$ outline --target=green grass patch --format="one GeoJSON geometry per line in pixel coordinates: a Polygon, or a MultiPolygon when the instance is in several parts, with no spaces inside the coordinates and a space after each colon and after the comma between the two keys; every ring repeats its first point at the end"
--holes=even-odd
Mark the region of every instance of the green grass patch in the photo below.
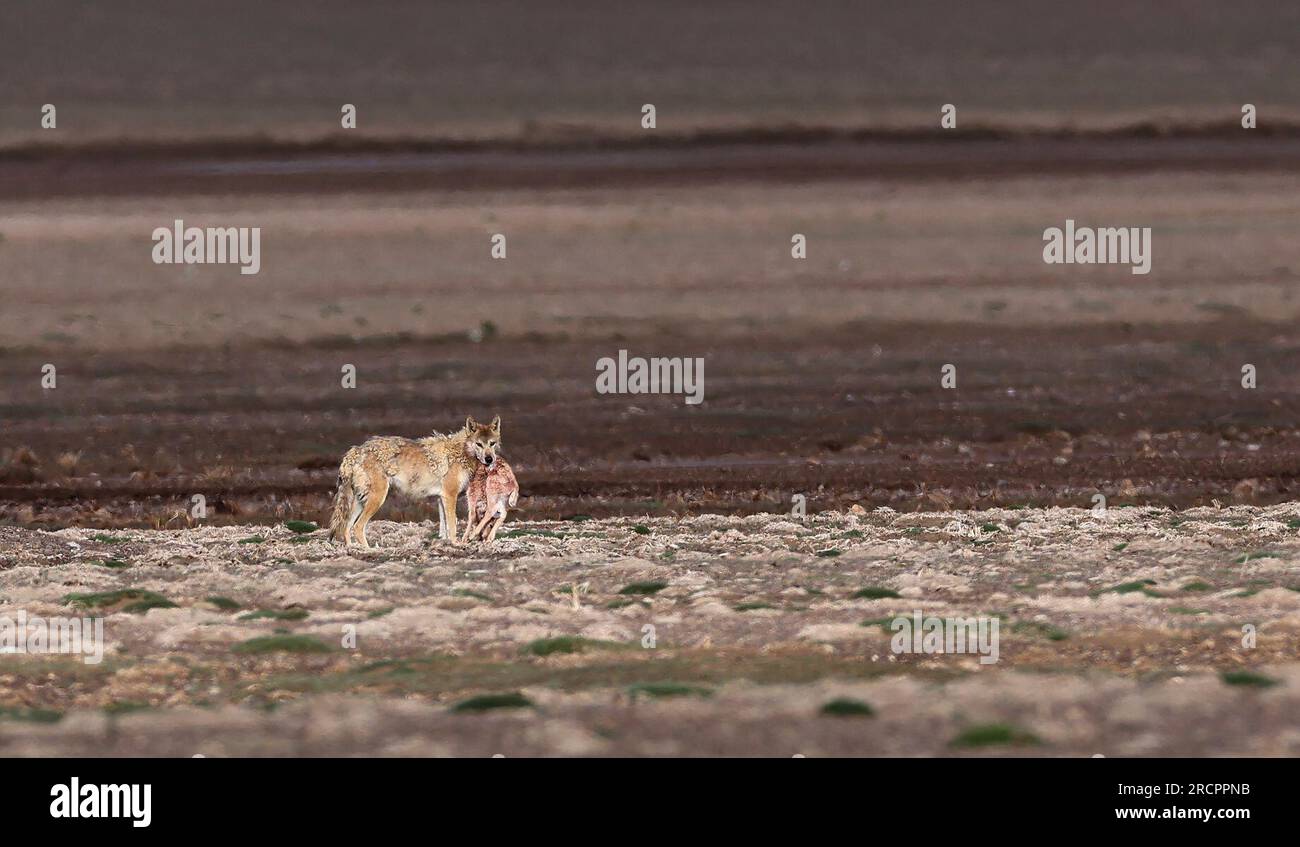
{"type": "Polygon", "coordinates": [[[1213,586],[1203,581],[1198,580],[1186,584],[1179,589],[1184,592],[1206,592],[1214,590],[1213,586]]]}
{"type": "Polygon", "coordinates": [[[0,706],[0,719],[37,723],[55,723],[63,718],[63,713],[59,711],[40,708],[25,708],[0,706]]]}
{"type": "Polygon", "coordinates": [[[994,723],[971,726],[962,731],[949,742],[949,746],[956,748],[977,748],[1002,745],[1029,746],[1041,744],[1041,740],[1031,733],[1011,725],[994,723]]]}
{"type": "Polygon", "coordinates": [[[841,555],[841,551],[834,548],[824,549],[815,553],[816,557],[829,558],[837,557],[841,555]]]}
{"type": "Polygon", "coordinates": [[[530,536],[535,536],[560,539],[567,537],[566,534],[550,530],[542,529],[511,529],[499,533],[497,537],[508,538],[530,536]]]}
{"type": "Polygon", "coordinates": [[[1115,545],[1112,549],[1113,552],[1121,552],[1127,548],[1128,544],[1127,542],[1123,542],[1115,545]]]}
{"type": "Polygon", "coordinates": [[[1261,550],[1252,552],[1245,553],[1237,557],[1234,561],[1235,564],[1244,564],[1253,560],[1267,558],[1281,558],[1283,554],[1273,551],[1261,550]]]}
{"type": "Polygon", "coordinates": [[[158,595],[154,595],[125,605],[122,609],[123,612],[134,614],[142,614],[151,609],[158,608],[178,608],[177,604],[165,598],[158,595]]]}
{"type": "Polygon", "coordinates": [[[1001,527],[995,523],[989,522],[981,525],[980,530],[985,533],[995,533],[1001,531],[1001,527]]]}
{"type": "Polygon", "coordinates": [[[452,706],[451,711],[458,713],[479,713],[492,710],[503,709],[532,708],[534,704],[518,691],[509,693],[481,695],[463,700],[452,706]]]}
{"type": "Polygon", "coordinates": [[[92,536],[91,540],[97,542],[111,544],[117,544],[126,543],[128,539],[101,533],[92,536]]]}
{"type": "Polygon", "coordinates": [[[274,635],[254,638],[233,646],[234,652],[244,654],[264,654],[278,652],[301,653],[325,653],[333,651],[331,647],[317,639],[309,636],[288,634],[278,634],[274,635]]]}
{"type": "Polygon", "coordinates": [[[637,524],[631,528],[634,533],[642,535],[651,535],[651,530],[646,526],[641,524],[637,524]]]}
{"type": "Polygon", "coordinates": [[[117,591],[67,594],[61,599],[62,603],[85,608],[106,608],[125,603],[121,610],[130,613],[142,613],[153,608],[173,608],[177,605],[159,594],[141,589],[122,589],[117,591]]]}
{"type": "Polygon", "coordinates": [[[261,536],[252,536],[241,539],[236,543],[243,544],[261,544],[265,542],[265,537],[261,536]]]}
{"type": "Polygon", "coordinates": [[[367,613],[367,619],[376,619],[387,615],[394,611],[394,607],[388,607],[386,608],[373,610],[367,613]]]}
{"type": "Polygon", "coordinates": [[[825,703],[820,710],[821,715],[840,717],[872,717],[875,713],[874,709],[867,703],[859,700],[848,698],[837,698],[825,703]]]}
{"type": "Polygon", "coordinates": [[[302,608],[292,608],[283,610],[273,610],[263,609],[247,613],[238,617],[239,621],[247,621],[265,619],[295,621],[306,619],[309,615],[309,610],[302,608]]]}
{"type": "Polygon", "coordinates": [[[777,608],[774,606],[764,602],[747,602],[734,605],[733,609],[738,612],[743,612],[755,610],[770,609],[777,608]]]}
{"type": "Polygon", "coordinates": [[[850,597],[853,599],[899,599],[900,595],[894,590],[878,586],[869,586],[858,590],[850,597]]]}
{"type": "Polygon", "coordinates": [[[608,650],[627,649],[629,645],[613,641],[590,639],[577,636],[560,636],[534,640],[524,647],[523,652],[530,655],[539,656],[547,656],[557,654],[567,654],[584,653],[590,650],[608,650]]]}
{"type": "Polygon", "coordinates": [[[150,708],[148,704],[134,701],[114,701],[104,706],[102,711],[111,716],[118,716],[148,709],[150,708]]]}
{"type": "Polygon", "coordinates": [[[1069,632],[1065,630],[1050,624],[1036,621],[1021,621],[1014,624],[1012,628],[1012,632],[1041,636],[1053,641],[1062,641],[1069,638],[1069,632]]]}
{"type": "Polygon", "coordinates": [[[592,516],[585,514],[573,514],[563,519],[572,522],[584,522],[592,520],[592,516]]]}
{"type": "Polygon", "coordinates": [[[318,531],[320,527],[316,524],[312,522],[297,520],[285,521],[285,527],[291,531],[298,534],[303,534],[312,533],[318,531]]]}
{"type": "Polygon", "coordinates": [[[712,690],[706,687],[677,682],[661,681],[653,682],[638,683],[628,687],[627,692],[633,700],[642,695],[656,699],[664,699],[687,696],[694,696],[706,698],[712,696],[712,690]]]}
{"type": "Polygon", "coordinates": [[[112,569],[125,569],[130,567],[130,563],[116,558],[110,558],[100,562],[101,566],[112,569]]]}
{"type": "Polygon", "coordinates": [[[1229,685],[1265,688],[1277,685],[1281,681],[1253,671],[1240,670],[1242,671],[1230,671],[1221,673],[1221,678],[1224,683],[1229,685]]]}
{"type": "Polygon", "coordinates": [[[1169,608],[1169,612],[1172,614],[1191,616],[1209,614],[1209,610],[1192,608],[1183,606],[1174,606],[1169,608]]]}
{"type": "Polygon", "coordinates": [[[667,583],[659,581],[632,582],[618,591],[619,595],[652,595],[657,593],[667,587],[667,583]]]}
{"type": "Polygon", "coordinates": [[[240,609],[241,605],[229,598],[222,596],[208,596],[205,601],[215,606],[222,611],[232,611],[240,609]]]}
{"type": "Polygon", "coordinates": [[[466,597],[488,602],[492,602],[494,598],[486,594],[468,589],[454,589],[451,593],[453,596],[466,597]]]}

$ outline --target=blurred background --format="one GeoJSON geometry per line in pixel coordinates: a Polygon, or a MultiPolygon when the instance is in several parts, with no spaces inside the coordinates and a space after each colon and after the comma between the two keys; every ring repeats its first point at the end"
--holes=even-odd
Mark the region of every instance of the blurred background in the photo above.
{"type": "MultiPolygon", "coordinates": [[[[418,435],[498,413],[525,493],[523,516],[781,511],[801,492],[813,510],[858,503],[916,509],[1047,503],[1086,506],[1098,490],[1117,503],[1266,502],[1290,498],[1300,470],[1296,280],[1300,279],[1300,9],[1268,3],[862,3],[234,3],[212,7],[154,2],[9,4],[0,45],[0,523],[54,526],[183,526],[192,494],[205,494],[215,523],[322,517],[342,450],[374,433],[418,435]],[[1153,271],[1138,277],[1125,266],[1045,266],[1043,230],[1072,218],[1081,225],[1152,227],[1153,271]],[[688,408],[678,396],[596,395],[595,362],[622,349],[633,355],[705,357],[705,404],[688,408]],[[262,227],[262,272],[245,277],[232,265],[153,265],[151,231],[180,218],[188,225],[262,227]],[[957,128],[939,129],[942,105],[956,105],[957,128]],[[356,105],[357,129],[340,127],[342,104],[356,105]],[[940,388],[942,365],[957,367],[957,389],[940,388]],[[1258,108],[1258,129],[1241,128],[1245,103],[1258,108]],[[793,234],[807,237],[807,259],[791,258],[793,234]],[[57,128],[40,127],[45,103],[57,106],[57,128]],[[1257,366],[1258,388],[1241,387],[1245,363],[1257,366]],[[643,104],[656,106],[656,128],[641,128],[643,104]],[[42,388],[43,365],[56,366],[57,389],[42,388]],[[489,254],[496,233],[507,237],[506,259],[489,254]],[[340,386],[344,365],[357,366],[356,388],[340,386]]],[[[428,517],[424,503],[391,506],[385,517],[428,517]]]]}

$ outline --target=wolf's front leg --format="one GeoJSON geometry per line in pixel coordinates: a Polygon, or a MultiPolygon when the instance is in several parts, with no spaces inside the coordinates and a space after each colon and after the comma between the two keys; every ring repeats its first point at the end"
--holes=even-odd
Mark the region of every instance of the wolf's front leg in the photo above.
{"type": "Polygon", "coordinates": [[[439,517],[439,538],[444,540],[447,536],[447,527],[444,504],[440,495],[437,502],[439,517]]]}
{"type": "Polygon", "coordinates": [[[450,485],[444,483],[441,495],[441,501],[442,510],[445,516],[446,533],[443,537],[449,540],[454,544],[460,543],[457,537],[457,518],[456,505],[460,490],[453,479],[450,485]]]}

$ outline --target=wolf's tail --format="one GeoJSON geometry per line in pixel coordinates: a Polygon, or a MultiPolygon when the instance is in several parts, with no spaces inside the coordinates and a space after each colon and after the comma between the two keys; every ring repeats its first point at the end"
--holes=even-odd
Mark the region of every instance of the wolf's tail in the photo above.
{"type": "Polygon", "coordinates": [[[340,474],[331,517],[329,524],[329,539],[339,542],[345,542],[348,518],[354,496],[351,480],[343,474],[340,474]]]}

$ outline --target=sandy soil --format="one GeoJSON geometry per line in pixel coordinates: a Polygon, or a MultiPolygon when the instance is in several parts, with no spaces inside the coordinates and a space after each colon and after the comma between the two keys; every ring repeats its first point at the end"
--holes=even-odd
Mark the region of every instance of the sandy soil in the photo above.
{"type": "Polygon", "coordinates": [[[1297,728],[1300,507],[1214,509],[1002,510],[908,514],[887,509],[811,515],[517,522],[495,547],[456,547],[429,539],[434,525],[380,522],[371,534],[380,550],[347,553],[313,533],[231,527],[174,531],[0,530],[0,615],[71,615],[68,595],[136,589],[155,593],[173,606],[130,611],[127,600],[103,606],[108,651],[101,665],[48,655],[9,658],[4,669],[0,751],[7,755],[88,754],[236,755],[357,753],[404,754],[943,754],[963,752],[961,734],[995,723],[1014,740],[975,745],[974,751],[1056,755],[1300,754],[1297,728]],[[982,666],[975,655],[895,655],[884,621],[919,610],[934,616],[998,616],[1001,625],[998,662],[982,666]],[[470,713],[454,708],[472,697],[517,693],[532,705],[470,713]],[[868,703],[875,716],[825,716],[821,707],[839,697],[868,703]],[[1246,625],[1256,628],[1258,642],[1244,647],[1246,625]]]}
{"type": "Polygon", "coordinates": [[[489,321],[501,335],[648,336],[710,337],[768,332],[795,338],[856,322],[985,323],[1000,327],[1116,323],[1200,323],[1247,318],[1289,322],[1297,312],[1293,289],[1300,267],[1300,247],[1292,236],[1300,216],[1299,154],[1284,167],[1264,173],[1182,171],[1173,173],[1080,175],[1048,168],[1036,176],[762,184],[616,185],[575,190],[336,193],[321,185],[310,197],[255,192],[228,197],[87,198],[0,202],[0,289],[16,293],[0,316],[0,337],[8,349],[101,351],[354,338],[461,335],[489,321]],[[1151,274],[1134,277],[1127,267],[1044,265],[1042,231],[1069,218],[1092,224],[1152,226],[1155,252],[1151,274]],[[194,226],[261,226],[262,271],[245,277],[233,265],[155,265],[151,232],[179,218],[194,226]],[[808,237],[808,259],[791,259],[792,234],[808,237]],[[507,259],[490,258],[492,234],[507,235],[507,259]]]}

